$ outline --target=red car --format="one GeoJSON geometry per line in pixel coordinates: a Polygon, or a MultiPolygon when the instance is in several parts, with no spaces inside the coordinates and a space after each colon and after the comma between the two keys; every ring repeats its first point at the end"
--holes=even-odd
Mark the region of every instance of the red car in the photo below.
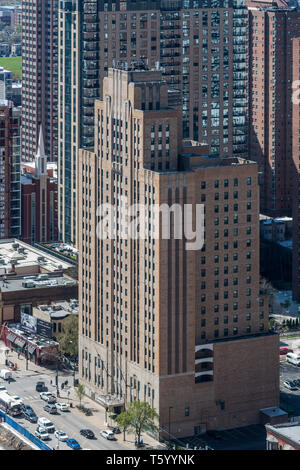
{"type": "Polygon", "coordinates": [[[281,347],[283,348],[280,348],[280,355],[286,355],[288,353],[293,353],[293,350],[285,347],[281,347]]]}

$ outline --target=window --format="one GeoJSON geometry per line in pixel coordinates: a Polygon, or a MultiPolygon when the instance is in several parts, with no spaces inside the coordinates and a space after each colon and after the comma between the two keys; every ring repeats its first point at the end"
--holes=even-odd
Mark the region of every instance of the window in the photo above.
{"type": "Polygon", "coordinates": [[[189,407],[185,407],[185,416],[188,417],[189,416],[190,408],[189,407]]]}

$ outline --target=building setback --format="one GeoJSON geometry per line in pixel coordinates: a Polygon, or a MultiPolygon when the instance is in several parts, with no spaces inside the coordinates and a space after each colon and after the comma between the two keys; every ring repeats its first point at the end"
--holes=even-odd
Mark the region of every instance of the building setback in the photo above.
{"type": "MultiPolygon", "coordinates": [[[[182,141],[182,123],[180,107],[170,108],[168,101],[168,86],[159,71],[146,70],[140,64],[126,70],[110,68],[103,84],[103,101],[95,101],[95,151],[82,149],[79,153],[79,213],[83,215],[79,228],[79,373],[88,395],[102,403],[115,404],[115,410],[135,399],[148,401],[159,412],[162,435],[185,436],[202,433],[207,429],[229,428],[259,422],[261,408],[278,405],[279,393],[279,336],[268,331],[268,298],[259,293],[259,201],[256,163],[233,156],[226,157],[208,156],[203,145],[192,141],[182,141]],[[187,237],[175,239],[175,221],[171,223],[170,240],[161,233],[169,215],[160,217],[158,238],[148,234],[143,238],[120,237],[124,226],[124,211],[134,204],[146,204],[145,214],[151,213],[154,204],[171,206],[177,202],[186,217],[184,204],[205,204],[205,244],[203,248],[187,250],[187,237]],[[112,204],[116,210],[115,235],[106,239],[101,231],[101,218],[96,209],[103,204],[112,204]]],[[[146,227],[153,223],[146,218],[146,227]]]]}
{"type": "Polygon", "coordinates": [[[12,102],[5,101],[0,101],[0,238],[15,237],[19,237],[21,232],[21,198],[20,175],[20,108],[14,108],[12,102]]]}
{"type": "Polygon", "coordinates": [[[33,161],[34,159],[38,143],[40,127],[42,124],[45,141],[45,150],[49,160],[57,160],[57,69],[58,65],[57,58],[57,24],[58,0],[23,0],[22,5],[22,160],[33,161]]]}
{"type": "Polygon", "coordinates": [[[299,36],[300,24],[300,11],[280,5],[249,1],[249,61],[249,82],[250,86],[249,121],[250,127],[249,150],[250,158],[254,160],[259,164],[260,181],[260,205],[262,213],[275,217],[283,215],[291,215],[292,209],[294,170],[294,164],[292,156],[292,58],[292,39],[299,36]]]}
{"type": "Polygon", "coordinates": [[[135,2],[85,0],[81,2],[60,1],[59,46],[59,135],[58,139],[59,153],[59,227],[61,240],[76,244],[76,221],[78,217],[76,200],[77,174],[76,160],[79,148],[92,148],[94,144],[94,98],[103,98],[102,83],[110,67],[120,61],[129,65],[132,60],[142,59],[151,68],[160,67],[164,77],[171,89],[180,91],[183,113],[183,136],[208,144],[211,153],[227,156],[246,156],[248,151],[247,134],[248,91],[247,34],[247,11],[244,0],[217,0],[175,1],[163,0],[135,2]]]}

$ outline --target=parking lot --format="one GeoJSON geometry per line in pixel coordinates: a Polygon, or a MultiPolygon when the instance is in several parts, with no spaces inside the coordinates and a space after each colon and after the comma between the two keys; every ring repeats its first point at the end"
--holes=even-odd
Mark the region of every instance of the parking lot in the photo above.
{"type": "Polygon", "coordinates": [[[300,389],[293,391],[288,389],[283,385],[284,381],[288,380],[292,381],[296,379],[300,379],[300,368],[294,365],[287,362],[284,356],[281,358],[280,371],[280,406],[286,411],[290,414],[296,416],[300,416],[300,389]]]}
{"type": "Polygon", "coordinates": [[[266,436],[265,427],[262,425],[252,425],[244,427],[221,431],[218,432],[218,439],[204,435],[181,439],[180,441],[183,446],[189,445],[189,449],[193,449],[195,447],[205,447],[205,445],[214,450],[265,450],[266,446],[266,436]]]}

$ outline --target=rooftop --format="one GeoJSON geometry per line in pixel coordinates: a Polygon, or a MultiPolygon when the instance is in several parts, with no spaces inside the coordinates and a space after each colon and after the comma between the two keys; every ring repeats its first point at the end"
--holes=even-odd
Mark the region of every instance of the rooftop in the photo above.
{"type": "Polygon", "coordinates": [[[59,346],[59,344],[55,341],[36,334],[26,332],[21,325],[22,324],[16,323],[18,324],[11,324],[5,328],[7,329],[7,330],[17,336],[24,339],[27,342],[37,346],[41,349],[41,348],[51,346],[59,346]]]}
{"type": "Polygon", "coordinates": [[[53,319],[57,319],[61,318],[62,319],[67,316],[71,314],[78,315],[79,304],[77,299],[71,299],[70,301],[54,302],[49,305],[38,305],[37,310],[48,313],[52,320],[53,319]]]}
{"type": "Polygon", "coordinates": [[[49,254],[35,247],[16,239],[8,239],[6,240],[0,240],[0,277],[6,274],[10,274],[14,272],[18,273],[18,269],[22,268],[22,274],[36,273],[40,271],[40,269],[47,272],[54,272],[67,270],[73,267],[73,265],[56,257],[55,254],[49,254]],[[28,268],[27,272],[23,268],[28,268]],[[29,268],[36,268],[33,270],[29,268]]]}
{"type": "Polygon", "coordinates": [[[7,279],[4,278],[0,279],[0,292],[9,292],[22,291],[34,289],[39,288],[47,288],[67,286],[76,286],[77,282],[69,277],[62,275],[64,274],[52,275],[39,274],[34,276],[19,276],[7,279]]]}
{"type": "Polygon", "coordinates": [[[292,423],[287,423],[275,425],[271,425],[267,424],[266,429],[272,433],[273,433],[286,439],[297,445],[300,445],[300,422],[296,422],[292,423]]]}
{"type": "Polygon", "coordinates": [[[287,415],[286,411],[283,410],[277,407],[270,407],[272,408],[268,408],[260,409],[260,413],[261,412],[269,417],[276,417],[284,415],[287,415]]]}

